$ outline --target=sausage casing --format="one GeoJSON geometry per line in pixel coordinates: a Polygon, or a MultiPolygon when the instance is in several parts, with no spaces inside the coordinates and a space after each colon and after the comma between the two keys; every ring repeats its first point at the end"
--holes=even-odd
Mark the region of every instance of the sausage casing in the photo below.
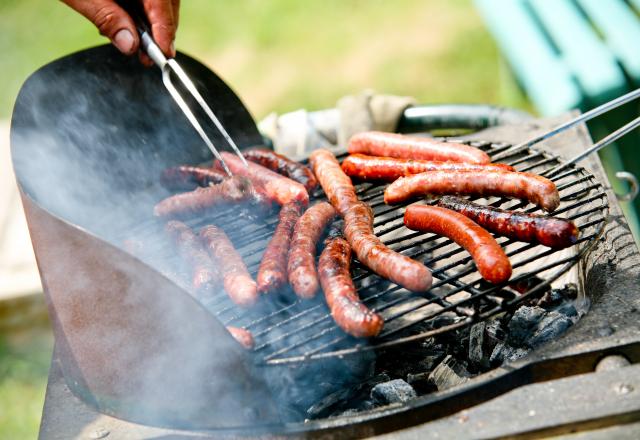
{"type": "Polygon", "coordinates": [[[473,164],[453,162],[444,162],[430,161],[415,159],[407,159],[387,157],[369,156],[361,154],[353,154],[346,157],[341,164],[342,169],[348,176],[363,180],[372,180],[392,182],[400,177],[419,173],[427,171],[474,170],[495,170],[514,171],[514,168],[505,164],[473,164]]]}
{"type": "Polygon", "coordinates": [[[225,173],[211,168],[207,168],[185,165],[181,165],[166,169],[162,172],[160,180],[162,185],[169,190],[192,190],[199,186],[207,187],[210,184],[216,184],[220,183],[228,177],[225,173]]]}
{"type": "Polygon", "coordinates": [[[456,197],[447,196],[440,199],[438,203],[439,206],[459,212],[490,231],[520,241],[532,243],[538,243],[553,248],[563,248],[573,245],[578,239],[579,231],[575,224],[571,221],[564,219],[520,212],[503,210],[498,208],[476,204],[456,197]]]}
{"type": "Polygon", "coordinates": [[[432,232],[449,238],[467,250],[471,255],[481,276],[489,282],[498,284],[506,281],[510,278],[512,271],[511,265],[507,256],[491,234],[470,219],[459,213],[442,207],[419,205],[410,205],[406,209],[404,217],[404,225],[410,229],[425,232],[432,232]]]}
{"type": "Polygon", "coordinates": [[[320,256],[318,270],[321,285],[332,316],[339,327],[349,334],[356,337],[372,337],[379,334],[384,324],[382,317],[368,309],[360,300],[358,296],[350,274],[351,248],[345,239],[338,237],[333,237],[325,241],[325,247],[320,256]]]}
{"type": "Polygon", "coordinates": [[[243,156],[248,160],[259,164],[277,173],[287,177],[302,184],[309,193],[317,187],[317,181],[311,170],[306,166],[298,162],[292,160],[283,155],[267,149],[256,148],[243,151],[243,156]]]}
{"type": "Polygon", "coordinates": [[[357,134],[350,139],[348,146],[348,152],[352,154],[359,153],[375,156],[394,157],[410,159],[417,159],[449,162],[461,162],[473,164],[487,164],[491,162],[489,155],[477,148],[454,142],[443,142],[428,138],[409,136],[392,133],[371,131],[357,134]]]}
{"type": "Polygon", "coordinates": [[[550,212],[554,210],[559,206],[560,200],[559,194],[555,184],[550,180],[536,174],[519,172],[458,170],[459,171],[430,171],[400,178],[391,183],[384,192],[384,202],[390,204],[394,204],[429,194],[439,195],[444,194],[460,194],[478,196],[502,196],[513,197],[526,200],[537,205],[550,212]]]}
{"type": "Polygon", "coordinates": [[[297,222],[294,228],[288,259],[288,274],[289,282],[297,295],[302,298],[310,298],[314,296],[319,288],[319,284],[315,261],[315,253],[317,244],[326,226],[334,219],[337,214],[334,208],[328,202],[321,202],[307,209],[297,222]]]}
{"type": "Polygon", "coordinates": [[[253,336],[250,331],[242,328],[231,326],[226,326],[227,329],[234,339],[244,347],[245,349],[249,350],[254,347],[254,340],[253,336]]]}
{"type": "Polygon", "coordinates": [[[219,228],[213,225],[209,225],[202,228],[199,234],[205,248],[214,262],[218,265],[219,270],[222,275],[224,288],[234,303],[245,307],[253,305],[258,299],[256,282],[251,277],[242,259],[225,233],[219,228]]]}

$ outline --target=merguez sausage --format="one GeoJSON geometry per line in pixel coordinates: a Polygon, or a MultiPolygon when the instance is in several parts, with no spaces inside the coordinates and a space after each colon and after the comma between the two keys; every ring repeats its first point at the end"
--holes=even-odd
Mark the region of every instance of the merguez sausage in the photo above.
{"type": "Polygon", "coordinates": [[[429,138],[415,137],[392,133],[371,131],[357,134],[350,139],[348,146],[348,152],[352,154],[359,153],[375,156],[393,157],[411,159],[451,162],[460,162],[474,164],[487,164],[491,162],[489,155],[477,148],[454,142],[442,142],[429,138]]]}
{"type": "Polygon", "coordinates": [[[298,296],[302,298],[310,298],[314,296],[319,288],[319,284],[315,262],[316,246],[324,229],[334,218],[337,214],[334,208],[327,202],[321,202],[309,208],[298,220],[295,226],[291,241],[291,245],[288,258],[288,274],[289,282],[298,296]]]}
{"type": "Polygon", "coordinates": [[[218,266],[222,275],[224,288],[234,303],[245,307],[253,305],[258,299],[256,282],[251,277],[242,259],[225,233],[219,228],[212,225],[204,226],[200,231],[200,237],[211,258],[218,266]]]}
{"type": "Polygon", "coordinates": [[[369,156],[361,154],[352,154],[344,159],[341,165],[342,169],[348,176],[363,180],[375,180],[391,182],[400,177],[419,173],[427,171],[446,170],[495,170],[514,171],[514,168],[505,164],[482,164],[484,165],[450,162],[443,162],[385,157],[369,156]]]}
{"type": "Polygon", "coordinates": [[[553,248],[563,248],[573,245],[578,239],[579,231],[575,224],[571,221],[564,219],[520,212],[510,211],[488,206],[479,205],[460,198],[447,196],[438,201],[439,206],[459,212],[490,231],[520,241],[532,243],[538,243],[553,248]]]}
{"type": "Polygon", "coordinates": [[[431,171],[400,178],[389,185],[384,192],[384,202],[390,204],[394,204],[429,194],[460,194],[478,196],[506,196],[524,199],[541,207],[545,210],[551,212],[559,206],[560,200],[559,194],[555,184],[550,180],[532,173],[497,171],[481,171],[460,170],[456,171],[431,171]]]}
{"type": "Polygon", "coordinates": [[[280,289],[287,281],[287,261],[291,238],[294,226],[300,216],[301,208],[299,204],[295,203],[289,203],[282,206],[279,216],[279,222],[272,237],[267,246],[264,253],[258,270],[257,279],[258,292],[263,293],[268,293],[280,289]]]}
{"type": "Polygon", "coordinates": [[[506,281],[510,278],[512,271],[511,265],[507,256],[491,234],[470,219],[459,213],[442,207],[421,205],[411,205],[405,210],[404,221],[405,226],[410,229],[425,232],[432,232],[449,238],[467,250],[471,255],[481,276],[486,280],[492,283],[498,284],[506,281]]]}
{"type": "Polygon", "coordinates": [[[301,163],[293,161],[286,157],[271,150],[255,148],[243,151],[243,156],[248,160],[259,164],[277,173],[287,177],[304,185],[308,192],[313,191],[317,186],[317,180],[309,168],[301,163]]]}
{"type": "Polygon", "coordinates": [[[332,316],[339,327],[349,334],[356,337],[372,337],[378,335],[383,327],[384,321],[379,315],[371,311],[360,301],[350,275],[351,247],[342,237],[332,237],[325,242],[325,247],[320,256],[318,267],[318,272],[323,291],[332,316]]]}
{"type": "Polygon", "coordinates": [[[421,292],[428,290],[432,282],[431,274],[427,267],[420,263],[394,251],[385,246],[382,242],[373,232],[373,214],[369,206],[359,201],[349,177],[344,174],[336,158],[330,151],[321,149],[313,152],[310,157],[310,162],[314,172],[332,205],[344,219],[345,223],[344,229],[346,238],[362,263],[381,276],[390,280],[412,291],[421,292]]]}

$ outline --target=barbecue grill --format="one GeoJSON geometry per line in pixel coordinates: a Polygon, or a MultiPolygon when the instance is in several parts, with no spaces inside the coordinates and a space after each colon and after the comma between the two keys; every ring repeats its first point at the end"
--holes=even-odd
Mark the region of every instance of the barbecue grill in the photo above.
{"type": "MultiPolygon", "coordinates": [[[[162,83],[109,47],[102,47],[72,55],[43,68],[24,85],[13,114],[12,155],[56,336],[56,359],[51,378],[64,376],[68,388],[88,406],[81,411],[97,411],[135,422],[184,429],[218,429],[217,434],[234,434],[330,432],[336,436],[369,435],[420,423],[486,400],[526,383],[591,371],[597,360],[609,351],[623,354],[633,362],[639,357],[637,339],[621,339],[615,344],[605,336],[591,346],[561,351],[562,356],[533,355],[514,365],[515,370],[495,370],[451,391],[421,397],[410,402],[350,416],[304,422],[275,411],[274,378],[295,379],[337,367],[358,378],[377,354],[402,350],[428,338],[450,334],[500,314],[508,313],[549,290],[549,286],[579,262],[584,285],[578,290],[596,299],[605,289],[589,278],[607,269],[599,260],[606,235],[611,193],[589,170],[575,165],[554,176],[562,202],[556,214],[572,219],[581,230],[577,245],[560,251],[498,238],[511,260],[515,271],[509,285],[493,286],[482,281],[467,253],[446,238],[406,230],[402,224],[403,206],[389,207],[382,202],[382,185],[366,183],[357,184],[358,196],[375,210],[375,233],[393,249],[424,262],[433,270],[434,284],[428,294],[416,295],[380,278],[355,261],[352,274],[362,300],[385,318],[385,328],[379,337],[365,341],[349,337],[335,326],[321,298],[300,302],[288,289],[263,300],[255,310],[238,309],[222,291],[209,304],[198,304],[185,290],[156,270],[175,265],[175,253],[161,240],[163,224],[149,217],[152,205],[163,193],[157,182],[160,171],[171,164],[204,162],[208,156],[194,134],[177,120],[164,130],[149,122],[149,114],[158,121],[173,120],[176,111],[158,91],[162,83]],[[257,341],[250,353],[241,350],[224,330],[225,324],[249,329],[257,341]],[[145,257],[135,258],[121,249],[124,239],[143,236],[149,243],[145,257]],[[46,87],[52,78],[63,77],[75,86],[76,93],[46,87]],[[113,82],[123,85],[123,96],[104,95],[113,82]],[[224,376],[224,388],[210,380],[212,376],[224,376]],[[88,135],[93,142],[89,149],[85,144],[88,135]]],[[[181,54],[178,58],[210,101],[241,149],[263,142],[243,105],[219,78],[191,59],[181,54]]],[[[256,218],[253,214],[226,210],[209,218],[190,221],[194,229],[209,223],[222,224],[254,276],[264,249],[277,221],[277,215],[256,218]]],[[[523,171],[542,173],[563,162],[558,155],[532,148],[509,155],[504,161],[523,171]]],[[[493,156],[506,152],[511,143],[463,139],[493,156]]],[[[484,203],[535,212],[536,208],[518,201],[490,198],[484,203]]],[[[637,278],[637,262],[627,275],[637,278]]],[[[318,201],[324,197],[320,189],[312,197],[318,201]]]]}

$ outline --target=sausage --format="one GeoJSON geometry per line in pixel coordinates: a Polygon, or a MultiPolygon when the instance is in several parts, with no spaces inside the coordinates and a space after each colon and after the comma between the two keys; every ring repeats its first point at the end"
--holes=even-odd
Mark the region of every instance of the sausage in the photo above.
{"type": "Polygon", "coordinates": [[[495,284],[503,283],[510,278],[512,271],[511,265],[507,256],[491,234],[470,219],[459,213],[442,207],[419,205],[412,205],[406,208],[404,219],[404,225],[410,229],[425,232],[432,232],[449,238],[467,250],[471,255],[481,276],[486,280],[495,284]]]}
{"type": "Polygon", "coordinates": [[[335,156],[328,150],[319,149],[313,152],[310,157],[311,166],[330,202],[344,219],[345,225],[344,231],[347,240],[361,262],[376,273],[412,291],[421,292],[428,290],[432,282],[431,272],[421,263],[394,251],[385,246],[382,242],[373,232],[373,214],[370,207],[358,200],[351,180],[342,170],[335,156]]]}
{"type": "Polygon", "coordinates": [[[242,345],[245,349],[249,350],[254,347],[254,340],[253,336],[250,331],[245,329],[232,326],[227,326],[226,328],[236,341],[242,345]]]}
{"type": "MultiPolygon", "coordinates": [[[[238,156],[228,152],[221,152],[224,161],[233,174],[247,177],[255,187],[259,191],[263,192],[272,200],[283,206],[288,203],[295,202],[299,203],[305,206],[308,204],[309,198],[307,191],[303,185],[286,177],[280,175],[262,166],[249,161],[247,167],[238,156]]],[[[218,162],[215,166],[219,167],[221,166],[218,162]]]]}
{"type": "Polygon", "coordinates": [[[575,224],[571,221],[564,219],[520,212],[503,210],[498,208],[480,205],[455,197],[447,196],[438,201],[439,206],[459,212],[490,231],[520,241],[539,244],[558,249],[568,247],[574,244],[578,240],[579,231],[575,224]]]}
{"type": "Polygon", "coordinates": [[[494,170],[515,171],[513,167],[505,164],[482,164],[484,165],[450,162],[442,162],[386,157],[369,156],[361,154],[354,154],[345,158],[341,165],[343,170],[348,176],[357,178],[361,180],[377,180],[391,182],[400,177],[419,173],[427,171],[446,170],[494,170]]]}
{"type": "Polygon", "coordinates": [[[195,233],[188,226],[181,222],[173,220],[168,222],[165,227],[165,231],[173,240],[179,253],[191,268],[192,274],[192,278],[191,285],[196,293],[200,295],[205,295],[211,293],[216,286],[220,284],[220,274],[216,269],[211,259],[202,246],[200,241],[195,233]]]}
{"type": "Polygon", "coordinates": [[[225,173],[214,169],[185,165],[181,165],[166,169],[162,172],[160,180],[162,185],[169,190],[192,190],[199,186],[207,187],[210,184],[219,184],[228,177],[225,173]]]}
{"type": "Polygon", "coordinates": [[[253,197],[253,193],[250,181],[242,176],[234,176],[223,181],[222,183],[204,188],[200,187],[193,191],[177,194],[164,199],[154,207],[154,215],[162,217],[185,217],[191,215],[205,213],[212,209],[246,201],[250,201],[253,197]]]}
{"type": "Polygon", "coordinates": [[[357,153],[379,156],[437,161],[452,162],[460,162],[474,164],[487,164],[491,162],[489,155],[479,149],[459,143],[438,141],[430,138],[416,137],[392,133],[371,131],[357,134],[350,138],[347,151],[352,154],[357,153]]]}
{"type": "Polygon", "coordinates": [[[350,274],[351,248],[345,239],[339,237],[331,237],[325,243],[325,247],[320,256],[318,267],[318,271],[321,285],[332,316],[337,325],[348,334],[357,337],[373,337],[379,334],[384,324],[384,320],[381,316],[367,308],[360,300],[358,296],[350,274]]]}
{"type": "Polygon", "coordinates": [[[202,228],[199,233],[201,239],[212,260],[217,264],[222,275],[224,288],[234,303],[244,307],[254,305],[258,298],[256,282],[251,277],[242,259],[225,233],[219,228],[213,225],[209,225],[202,228]]]}
{"type": "Polygon", "coordinates": [[[317,181],[311,170],[306,166],[298,162],[291,160],[285,156],[277,153],[271,150],[255,148],[243,151],[243,156],[248,160],[259,164],[266,168],[300,183],[305,187],[308,192],[312,192],[317,186],[317,181]]]}
{"type": "Polygon", "coordinates": [[[316,246],[324,229],[334,219],[337,214],[334,208],[328,202],[321,202],[308,209],[298,220],[294,228],[288,259],[288,274],[289,282],[297,295],[302,298],[310,298],[314,296],[319,288],[319,284],[315,262],[315,256],[316,246]]]}
{"type": "Polygon", "coordinates": [[[478,196],[505,196],[525,199],[541,207],[545,210],[551,212],[559,206],[560,200],[558,190],[553,182],[543,177],[531,173],[498,171],[483,171],[459,170],[457,171],[431,171],[399,178],[388,186],[384,193],[384,202],[390,204],[394,204],[418,197],[430,194],[460,194],[478,196]]]}
{"type": "Polygon", "coordinates": [[[301,206],[296,203],[289,203],[282,206],[279,216],[279,222],[270,241],[267,246],[264,253],[258,270],[257,279],[258,292],[263,293],[267,293],[275,291],[281,288],[287,281],[287,261],[292,233],[295,225],[300,216],[301,210],[301,206]]]}

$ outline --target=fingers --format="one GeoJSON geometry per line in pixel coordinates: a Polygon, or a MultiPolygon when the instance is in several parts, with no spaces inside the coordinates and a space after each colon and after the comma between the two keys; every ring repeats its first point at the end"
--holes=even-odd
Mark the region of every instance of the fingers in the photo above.
{"type": "Polygon", "coordinates": [[[101,34],[109,38],[112,42],[123,54],[130,55],[137,51],[139,44],[139,38],[133,21],[129,15],[112,0],[62,0],[62,1],[94,23],[101,34]]]}
{"type": "Polygon", "coordinates": [[[148,19],[151,25],[152,36],[164,54],[170,57],[175,57],[175,52],[174,41],[176,32],[177,22],[174,18],[174,4],[173,0],[143,0],[144,8],[148,19]]]}

